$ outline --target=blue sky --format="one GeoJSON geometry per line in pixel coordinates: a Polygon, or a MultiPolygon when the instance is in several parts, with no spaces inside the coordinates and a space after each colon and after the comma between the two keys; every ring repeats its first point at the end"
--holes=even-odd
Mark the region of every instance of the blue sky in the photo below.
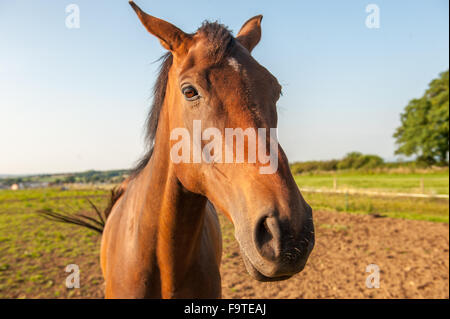
{"type": "MultiPolygon", "coordinates": [[[[158,1],[136,0],[137,4],[150,14],[168,20],[187,32],[194,32],[204,19],[219,20],[236,33],[247,19],[257,14],[263,14],[261,41],[252,55],[276,76],[283,87],[284,96],[279,100],[279,139],[290,161],[338,158],[353,150],[376,154],[393,161],[395,147],[392,135],[399,122],[399,115],[410,99],[421,96],[431,80],[448,68],[449,42],[448,0],[420,1],[208,1],[158,1]],[[370,3],[377,4],[380,10],[380,29],[366,28],[366,6],[370,3]]],[[[66,1],[0,1],[0,174],[11,174],[67,172],[97,169],[129,168],[143,152],[143,127],[151,99],[151,90],[158,65],[154,63],[164,52],[158,41],[145,31],[126,0],[66,1]],[[80,7],[80,29],[68,29],[65,25],[66,16],[65,7],[73,2],[80,7]]]]}

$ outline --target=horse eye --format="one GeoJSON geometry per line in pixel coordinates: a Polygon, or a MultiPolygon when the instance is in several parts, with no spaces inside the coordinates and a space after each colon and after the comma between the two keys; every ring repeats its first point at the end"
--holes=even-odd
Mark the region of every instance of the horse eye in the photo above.
{"type": "Polygon", "coordinates": [[[184,95],[186,100],[191,101],[197,99],[199,96],[197,90],[192,86],[187,86],[182,89],[183,96],[184,95]]]}

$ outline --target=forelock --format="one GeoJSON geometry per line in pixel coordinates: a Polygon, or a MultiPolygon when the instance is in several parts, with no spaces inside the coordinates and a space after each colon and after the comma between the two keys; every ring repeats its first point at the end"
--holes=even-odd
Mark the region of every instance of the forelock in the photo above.
{"type": "Polygon", "coordinates": [[[224,25],[217,22],[213,22],[205,21],[202,25],[196,32],[207,40],[208,52],[208,57],[214,61],[212,62],[218,63],[224,59],[229,56],[235,40],[230,30],[224,25]]]}

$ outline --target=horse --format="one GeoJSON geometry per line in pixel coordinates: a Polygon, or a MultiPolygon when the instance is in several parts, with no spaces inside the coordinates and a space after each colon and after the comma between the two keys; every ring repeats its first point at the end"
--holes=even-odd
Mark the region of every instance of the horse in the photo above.
{"type": "MultiPolygon", "coordinates": [[[[276,78],[252,57],[251,52],[260,40],[262,15],[255,16],[244,23],[236,37],[223,25],[216,22],[206,22],[193,34],[186,33],[170,23],[145,13],[131,0],[131,6],[147,31],[158,39],[168,52],[164,55],[154,89],[153,103],[147,119],[147,135],[148,151],[127,179],[113,193],[102,235],[100,261],[105,283],[105,298],[221,298],[220,268],[222,251],[222,237],[217,214],[223,214],[233,225],[245,267],[250,276],[259,281],[284,281],[303,270],[314,245],[314,228],[311,208],[303,198],[289,168],[288,160],[277,140],[274,145],[272,136],[268,138],[276,150],[277,169],[271,174],[261,174],[262,162],[189,161],[172,161],[171,150],[177,142],[169,137],[174,129],[182,128],[194,136],[194,122],[198,121],[223,133],[229,128],[277,128],[277,115],[276,104],[281,94],[281,87],[276,78]]],[[[248,158],[249,135],[247,139],[245,154],[248,158]]],[[[190,159],[194,156],[190,148],[190,159]]]]}

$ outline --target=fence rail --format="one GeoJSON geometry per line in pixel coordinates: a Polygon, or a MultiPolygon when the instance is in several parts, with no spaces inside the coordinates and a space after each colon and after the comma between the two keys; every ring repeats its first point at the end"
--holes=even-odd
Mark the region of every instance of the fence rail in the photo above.
{"type": "Polygon", "coordinates": [[[299,189],[303,192],[322,193],[330,193],[356,195],[380,196],[391,197],[402,197],[425,198],[438,198],[449,199],[449,195],[443,194],[428,194],[406,193],[380,192],[373,191],[369,191],[358,189],[321,189],[305,187],[302,187],[299,189]]]}

